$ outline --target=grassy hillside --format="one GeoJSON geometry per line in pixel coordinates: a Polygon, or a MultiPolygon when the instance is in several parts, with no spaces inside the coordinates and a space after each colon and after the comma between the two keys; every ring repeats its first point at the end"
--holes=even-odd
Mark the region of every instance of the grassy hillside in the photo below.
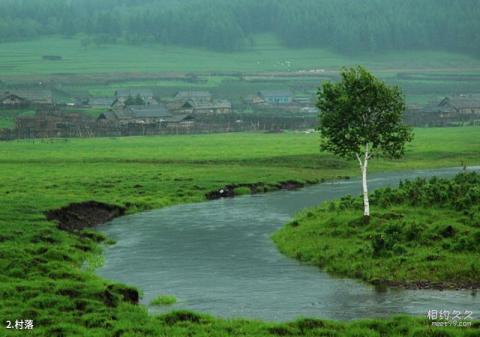
{"type": "Polygon", "coordinates": [[[57,74],[70,73],[153,72],[199,72],[204,73],[223,71],[257,72],[320,69],[337,71],[340,67],[356,64],[361,64],[375,71],[422,70],[480,72],[480,59],[460,54],[434,51],[416,52],[395,52],[368,54],[350,57],[323,49],[290,49],[285,47],[271,35],[259,35],[254,40],[254,44],[243,51],[230,53],[155,44],[147,45],[125,45],[119,44],[82,47],[79,38],[66,39],[58,37],[42,38],[28,41],[4,43],[0,44],[0,72],[3,76],[12,75],[57,74]],[[64,58],[60,61],[50,61],[41,59],[43,55],[57,55],[64,58]]]}
{"type": "MultiPolygon", "coordinates": [[[[99,257],[99,243],[107,241],[105,237],[89,231],[73,234],[59,230],[55,224],[46,220],[43,212],[74,202],[92,200],[127,206],[129,213],[181,203],[204,200],[205,193],[230,183],[266,182],[271,183],[289,179],[310,180],[358,174],[355,163],[339,160],[330,155],[318,153],[318,136],[310,134],[250,134],[239,134],[88,139],[23,140],[0,143],[0,264],[0,320],[33,319],[36,327],[31,335],[40,336],[272,336],[280,335],[313,336],[324,334],[343,336],[431,336],[438,331],[444,336],[468,336],[470,330],[456,328],[432,330],[424,319],[396,318],[381,320],[365,320],[348,323],[305,320],[287,324],[272,324],[259,322],[222,320],[186,312],[159,317],[148,317],[146,307],[128,304],[120,298],[122,286],[115,286],[95,275],[93,268],[99,257]]],[[[470,164],[480,164],[480,128],[456,128],[452,129],[419,129],[414,143],[409,147],[407,159],[396,162],[372,162],[372,170],[394,170],[425,167],[456,166],[464,159],[470,164]]],[[[24,336],[24,332],[8,330],[8,335],[24,336]]]]}

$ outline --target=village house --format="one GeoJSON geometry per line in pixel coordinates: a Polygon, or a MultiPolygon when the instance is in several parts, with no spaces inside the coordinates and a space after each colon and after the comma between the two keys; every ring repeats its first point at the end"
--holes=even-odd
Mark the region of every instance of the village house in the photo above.
{"type": "Polygon", "coordinates": [[[136,123],[155,123],[163,118],[171,115],[163,103],[150,106],[146,105],[136,105],[126,106],[122,109],[118,109],[111,111],[105,112],[100,115],[97,120],[102,121],[102,120],[121,124],[136,123]]]}
{"type": "Polygon", "coordinates": [[[421,113],[433,116],[441,119],[452,118],[458,115],[458,112],[453,108],[449,106],[441,105],[437,103],[431,103],[420,109],[421,113]]]}
{"type": "Polygon", "coordinates": [[[411,123],[415,125],[445,125],[462,123],[475,121],[480,119],[480,99],[470,96],[456,96],[454,97],[446,97],[439,102],[432,102],[420,109],[409,109],[412,111],[407,111],[407,116],[411,123]]]}
{"type": "Polygon", "coordinates": [[[181,91],[177,92],[174,98],[175,101],[184,103],[188,101],[194,101],[200,103],[204,103],[211,102],[212,100],[212,96],[210,92],[206,91],[181,91]]]}
{"type": "Polygon", "coordinates": [[[161,123],[161,125],[166,127],[169,128],[192,128],[195,124],[194,118],[192,115],[188,114],[185,114],[181,115],[173,115],[164,119],[161,123]]]}
{"type": "Polygon", "coordinates": [[[232,107],[231,103],[227,100],[217,100],[209,102],[204,102],[193,100],[191,100],[184,103],[179,110],[185,112],[195,114],[217,115],[218,114],[228,114],[232,112],[232,107]]]}
{"type": "Polygon", "coordinates": [[[293,100],[293,95],[291,91],[287,90],[262,90],[264,91],[259,91],[257,95],[264,101],[264,103],[273,105],[282,104],[291,104],[293,100]]]}
{"type": "Polygon", "coordinates": [[[30,104],[30,102],[25,98],[13,93],[5,92],[0,98],[0,104],[5,107],[25,106],[30,104]]]}
{"type": "Polygon", "coordinates": [[[263,104],[265,103],[264,99],[257,95],[249,95],[245,97],[244,96],[243,102],[250,105],[258,105],[263,104]]]}
{"type": "Polygon", "coordinates": [[[154,105],[159,103],[154,97],[153,91],[151,89],[135,88],[125,88],[123,89],[119,89],[115,91],[115,99],[111,106],[114,107],[120,107],[124,105],[126,100],[130,98],[134,98],[140,97],[143,101],[145,105],[154,105]]]}
{"type": "Polygon", "coordinates": [[[460,114],[480,114],[480,99],[471,96],[459,95],[461,96],[450,97],[446,97],[437,105],[443,108],[452,110],[460,114]]]}
{"type": "Polygon", "coordinates": [[[39,89],[32,89],[30,90],[18,90],[6,91],[0,94],[0,105],[7,107],[29,106],[34,105],[49,105],[53,104],[53,96],[51,90],[39,89]]]}
{"type": "Polygon", "coordinates": [[[126,106],[125,108],[112,111],[108,111],[103,113],[98,117],[97,121],[101,123],[106,123],[122,125],[139,124],[158,124],[167,127],[174,125],[187,127],[193,125],[193,118],[190,114],[175,115],[175,116],[170,113],[164,104],[158,104],[149,106],[139,105],[126,106]]]}

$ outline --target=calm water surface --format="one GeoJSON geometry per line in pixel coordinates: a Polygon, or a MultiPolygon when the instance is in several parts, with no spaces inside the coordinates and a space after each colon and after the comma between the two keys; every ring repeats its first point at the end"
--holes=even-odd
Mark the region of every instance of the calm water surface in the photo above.
{"type": "MultiPolygon", "coordinates": [[[[333,277],[315,267],[303,265],[279,253],[270,238],[271,234],[291,219],[300,209],[348,194],[359,194],[361,186],[357,178],[347,181],[325,183],[294,191],[281,191],[273,193],[175,206],[119,218],[99,228],[118,243],[105,249],[105,265],[97,271],[103,277],[136,286],[144,291],[142,303],[149,303],[151,299],[160,294],[171,294],[177,297],[178,303],[166,310],[185,308],[225,317],[241,317],[280,321],[291,320],[300,316],[345,319],[388,315],[394,313],[422,314],[430,309],[469,310],[480,314],[480,295],[474,295],[469,291],[391,290],[380,292],[373,287],[354,280],[333,277]]],[[[461,169],[446,169],[413,171],[372,175],[369,184],[371,190],[388,185],[397,185],[400,179],[433,176],[452,176],[461,169]]]]}

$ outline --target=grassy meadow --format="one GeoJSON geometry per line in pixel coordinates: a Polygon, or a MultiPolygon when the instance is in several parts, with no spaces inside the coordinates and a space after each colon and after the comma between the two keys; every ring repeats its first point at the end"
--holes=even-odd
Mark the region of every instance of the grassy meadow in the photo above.
{"type": "MultiPolygon", "coordinates": [[[[319,151],[318,135],[299,133],[269,134],[234,133],[207,135],[77,139],[20,140],[0,143],[0,268],[4,271],[0,276],[0,320],[34,319],[36,328],[28,335],[43,336],[274,336],[282,335],[301,336],[335,335],[340,336],[436,336],[438,331],[444,336],[472,336],[473,329],[444,328],[432,330],[424,319],[401,317],[378,320],[362,320],[350,322],[334,322],[307,319],[281,324],[239,320],[224,320],[188,312],[173,313],[161,316],[148,316],[146,307],[127,303],[122,298],[121,286],[95,276],[94,267],[100,259],[101,245],[109,242],[104,236],[88,229],[75,234],[59,230],[55,224],[46,220],[44,212],[74,202],[93,200],[126,206],[129,213],[176,204],[205,200],[205,193],[231,183],[276,183],[283,180],[312,181],[359,174],[355,162],[348,162],[319,151]]],[[[406,158],[396,162],[372,161],[372,171],[451,166],[459,166],[462,160],[471,165],[480,163],[480,128],[443,128],[439,129],[417,129],[415,141],[409,146],[406,158]]],[[[9,330],[7,336],[23,336],[24,332],[9,330]]]]}
{"type": "Polygon", "coordinates": [[[317,69],[333,70],[337,71],[340,67],[355,64],[362,64],[372,70],[395,72],[399,70],[440,70],[456,72],[460,70],[479,73],[480,61],[476,58],[460,54],[436,51],[410,52],[393,52],[381,54],[362,54],[351,57],[324,49],[313,48],[293,49],[286,48],[272,35],[256,35],[251,46],[246,46],[242,51],[230,53],[155,44],[126,45],[122,44],[111,44],[82,46],[80,38],[67,39],[59,37],[42,38],[28,41],[0,43],[0,71],[1,75],[71,74],[95,73],[144,72],[195,72],[204,73],[225,71],[230,72],[258,72],[287,71],[317,69]],[[57,55],[63,57],[61,61],[42,60],[42,55],[57,55]]]}

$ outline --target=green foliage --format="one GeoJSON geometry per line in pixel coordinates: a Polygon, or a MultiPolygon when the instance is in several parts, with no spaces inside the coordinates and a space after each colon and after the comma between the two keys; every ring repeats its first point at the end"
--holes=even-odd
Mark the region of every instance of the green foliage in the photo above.
{"type": "Polygon", "coordinates": [[[163,305],[170,305],[176,303],[176,297],[172,295],[160,295],[156,297],[150,302],[150,305],[156,306],[163,305]]]}
{"type": "Polygon", "coordinates": [[[358,2],[347,0],[304,0],[300,2],[281,0],[266,0],[259,2],[255,0],[153,1],[110,0],[96,1],[37,0],[31,1],[0,1],[0,40],[15,40],[55,34],[67,36],[82,35],[82,44],[85,49],[90,45],[123,41],[133,44],[155,42],[188,46],[196,46],[225,51],[235,50],[252,43],[252,34],[268,32],[275,34],[285,44],[291,47],[325,47],[347,53],[362,51],[428,49],[458,50],[470,53],[478,53],[480,44],[476,32],[480,31],[478,6],[470,0],[457,0],[454,5],[446,1],[424,0],[420,5],[414,0],[397,0],[383,1],[369,0],[358,2]]]}
{"type": "Polygon", "coordinates": [[[420,178],[401,182],[399,188],[395,190],[388,188],[374,191],[371,197],[372,203],[385,207],[392,205],[404,203],[416,207],[422,206],[427,207],[436,205],[444,207],[448,207],[460,212],[473,213],[477,213],[471,208],[480,204],[480,177],[474,173],[457,175],[453,180],[443,179],[434,177],[430,179],[420,178]]]}
{"type": "Polygon", "coordinates": [[[125,105],[129,106],[130,105],[145,105],[145,103],[141,96],[139,94],[135,97],[130,96],[126,99],[125,104],[125,105]]]}
{"type": "Polygon", "coordinates": [[[399,158],[405,153],[405,143],[412,140],[413,135],[410,129],[402,123],[402,115],[405,109],[404,99],[398,87],[389,87],[360,66],[356,68],[344,69],[341,74],[341,81],[337,83],[326,82],[319,91],[317,106],[320,110],[319,130],[322,136],[322,148],[345,158],[364,157],[367,143],[369,156],[385,156],[391,158],[399,158]]]}
{"type": "Polygon", "coordinates": [[[234,189],[234,194],[237,195],[242,195],[251,194],[251,192],[250,188],[246,187],[238,187],[234,189]]]}
{"type": "Polygon", "coordinates": [[[375,283],[415,286],[421,283],[431,284],[443,287],[478,287],[480,283],[480,275],[476,271],[475,263],[480,257],[480,227],[474,214],[480,213],[480,173],[462,173],[451,179],[438,178],[407,180],[401,182],[397,189],[387,188],[376,190],[370,199],[376,210],[370,223],[366,225],[359,219],[356,211],[361,198],[346,197],[337,202],[338,207],[332,207],[330,202],[311,210],[302,212],[294,221],[301,222],[301,226],[294,227],[287,225],[272,236],[281,251],[293,257],[301,257],[302,261],[313,263],[329,271],[375,283]],[[438,196],[439,191],[449,191],[444,195],[438,196]]]}

